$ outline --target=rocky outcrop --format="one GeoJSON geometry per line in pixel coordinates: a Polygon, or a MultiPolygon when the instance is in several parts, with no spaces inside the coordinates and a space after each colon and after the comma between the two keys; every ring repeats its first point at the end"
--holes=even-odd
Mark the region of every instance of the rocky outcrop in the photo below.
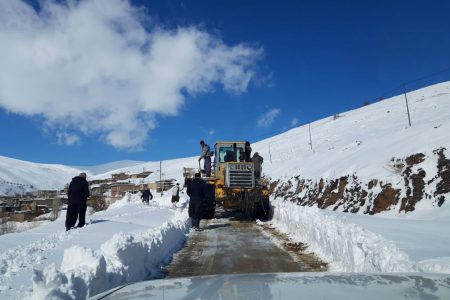
{"type": "Polygon", "coordinates": [[[333,179],[326,179],[322,178],[318,181],[303,178],[300,174],[284,182],[280,180],[271,183],[270,188],[273,196],[297,203],[303,206],[315,206],[354,213],[361,212],[368,214],[374,214],[393,209],[403,212],[412,212],[419,201],[430,201],[434,205],[441,206],[450,196],[450,160],[446,158],[444,148],[439,148],[429,157],[422,153],[417,153],[404,158],[392,158],[388,166],[404,180],[397,182],[384,182],[377,179],[373,179],[366,182],[360,180],[356,174],[348,175],[333,179]],[[434,160],[436,167],[436,175],[426,182],[427,174],[421,164],[428,160],[434,160]]]}
{"type": "Polygon", "coordinates": [[[436,186],[436,190],[434,194],[435,197],[439,198],[438,205],[441,206],[445,200],[445,196],[443,195],[450,193],[450,159],[446,159],[444,152],[445,148],[441,148],[433,152],[439,156],[438,163],[438,172],[435,178],[438,182],[436,186]]]}

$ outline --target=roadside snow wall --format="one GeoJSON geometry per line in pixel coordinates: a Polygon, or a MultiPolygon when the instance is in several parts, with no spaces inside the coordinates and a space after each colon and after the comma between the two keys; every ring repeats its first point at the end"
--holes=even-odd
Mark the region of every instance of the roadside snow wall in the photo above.
{"type": "Polygon", "coordinates": [[[393,242],[386,240],[379,235],[364,229],[354,224],[350,224],[333,216],[323,214],[318,207],[305,207],[286,201],[276,199],[271,201],[275,207],[272,223],[277,229],[286,234],[292,239],[298,242],[307,243],[310,251],[315,253],[326,262],[330,264],[330,270],[340,272],[414,272],[419,270],[410,260],[407,254],[397,248],[393,242]]]}
{"type": "Polygon", "coordinates": [[[161,267],[169,262],[174,252],[180,249],[186,238],[186,234],[191,226],[186,213],[168,223],[163,224],[160,228],[137,234],[126,234],[120,233],[115,235],[109,240],[104,243],[98,251],[79,246],[74,246],[65,250],[60,270],[56,269],[55,265],[48,265],[43,271],[34,270],[33,281],[33,291],[28,297],[34,299],[85,299],[112,288],[128,283],[151,279],[161,276],[161,267]]]}

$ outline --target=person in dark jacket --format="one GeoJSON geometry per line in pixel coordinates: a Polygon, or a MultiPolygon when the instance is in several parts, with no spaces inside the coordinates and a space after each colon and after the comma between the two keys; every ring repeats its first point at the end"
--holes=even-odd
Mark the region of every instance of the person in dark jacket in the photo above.
{"type": "Polygon", "coordinates": [[[255,153],[252,158],[253,164],[254,164],[255,176],[255,180],[259,180],[261,177],[262,169],[263,157],[258,154],[260,153],[256,152],[255,153]]]}
{"type": "Polygon", "coordinates": [[[210,219],[214,218],[215,214],[216,201],[215,196],[215,184],[205,183],[205,199],[202,204],[202,207],[201,211],[202,215],[201,219],[210,219]]]}
{"type": "Polygon", "coordinates": [[[153,199],[153,195],[151,193],[149,189],[146,189],[142,191],[141,198],[144,203],[148,205],[149,204],[149,200],[152,200],[153,199]]]}
{"type": "Polygon", "coordinates": [[[225,155],[224,158],[224,162],[236,162],[236,160],[234,154],[232,150],[227,150],[225,155]]]}
{"type": "Polygon", "coordinates": [[[251,154],[252,150],[252,149],[249,142],[247,140],[245,143],[245,162],[252,162],[251,154]]]}
{"type": "Polygon", "coordinates": [[[87,206],[87,199],[90,195],[89,189],[89,185],[86,179],[86,173],[82,172],[77,176],[73,178],[69,186],[68,191],[68,204],[66,218],[65,226],[67,231],[74,227],[78,218],[78,225],[75,227],[82,228],[85,224],[85,218],[87,206]]]}
{"type": "Polygon", "coordinates": [[[205,192],[206,188],[206,184],[202,179],[200,173],[196,173],[193,180],[187,189],[187,193],[190,198],[189,205],[189,216],[191,219],[192,225],[195,230],[200,230],[200,222],[202,215],[202,206],[205,199],[206,194],[205,192]]]}

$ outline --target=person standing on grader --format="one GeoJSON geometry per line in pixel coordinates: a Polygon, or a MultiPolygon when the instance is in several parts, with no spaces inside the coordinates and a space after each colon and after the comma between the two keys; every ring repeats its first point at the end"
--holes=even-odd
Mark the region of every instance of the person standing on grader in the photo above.
{"type": "Polygon", "coordinates": [[[254,165],[255,175],[255,180],[258,181],[261,177],[262,169],[263,157],[258,154],[256,151],[252,158],[252,159],[254,165]]]}
{"type": "Polygon", "coordinates": [[[179,194],[180,190],[179,183],[177,183],[172,189],[172,196],[171,201],[174,207],[176,207],[176,205],[179,201],[179,194]]]}
{"type": "Polygon", "coordinates": [[[82,228],[85,224],[85,218],[87,206],[87,199],[90,195],[89,189],[89,185],[86,179],[86,173],[82,172],[78,176],[74,177],[69,185],[68,192],[67,191],[68,199],[68,206],[67,208],[65,226],[67,231],[74,227],[78,218],[78,225],[75,227],[82,228]]]}
{"type": "Polygon", "coordinates": [[[206,193],[206,184],[201,177],[201,173],[196,173],[193,180],[187,189],[187,194],[190,198],[189,203],[189,216],[191,220],[192,225],[195,230],[200,230],[200,221],[204,212],[202,210],[205,199],[206,193]]]}
{"type": "Polygon", "coordinates": [[[199,158],[199,164],[202,157],[204,160],[204,168],[206,178],[211,176],[211,151],[209,145],[207,144],[202,140],[200,143],[202,150],[201,156],[199,158]]]}
{"type": "Polygon", "coordinates": [[[247,140],[245,143],[245,162],[252,162],[251,155],[252,149],[249,142],[247,140]]]}

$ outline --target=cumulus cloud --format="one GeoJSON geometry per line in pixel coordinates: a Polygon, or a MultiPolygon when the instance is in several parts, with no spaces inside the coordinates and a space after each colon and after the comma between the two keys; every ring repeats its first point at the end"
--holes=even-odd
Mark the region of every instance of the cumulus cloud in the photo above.
{"type": "Polygon", "coordinates": [[[259,127],[270,127],[275,119],[280,113],[281,112],[280,109],[277,109],[273,108],[275,109],[270,109],[270,110],[263,114],[258,118],[257,125],[259,127]]]}
{"type": "Polygon", "coordinates": [[[56,133],[58,144],[65,145],[69,145],[69,146],[73,145],[80,144],[80,137],[74,134],[69,133],[65,132],[58,132],[56,133]]]}
{"type": "MultiPolygon", "coordinates": [[[[21,0],[1,0],[0,6],[0,107],[14,113],[31,116],[42,116],[46,125],[58,132],[69,130],[86,134],[100,133],[103,141],[117,148],[138,148],[145,142],[151,130],[157,126],[156,121],[158,116],[176,116],[185,102],[185,95],[213,92],[215,86],[220,85],[228,92],[238,94],[245,91],[253,77],[256,62],[262,55],[262,49],[244,44],[228,46],[220,39],[197,27],[180,27],[174,30],[167,30],[159,27],[154,23],[150,30],[143,27],[151,21],[144,10],[134,7],[126,0],[88,0],[55,2],[42,0],[39,12],[21,0]]],[[[57,140],[77,141],[62,135],[57,140]]]]}
{"type": "Polygon", "coordinates": [[[299,120],[297,118],[293,118],[291,121],[291,126],[294,127],[298,125],[299,124],[299,120]]]}

